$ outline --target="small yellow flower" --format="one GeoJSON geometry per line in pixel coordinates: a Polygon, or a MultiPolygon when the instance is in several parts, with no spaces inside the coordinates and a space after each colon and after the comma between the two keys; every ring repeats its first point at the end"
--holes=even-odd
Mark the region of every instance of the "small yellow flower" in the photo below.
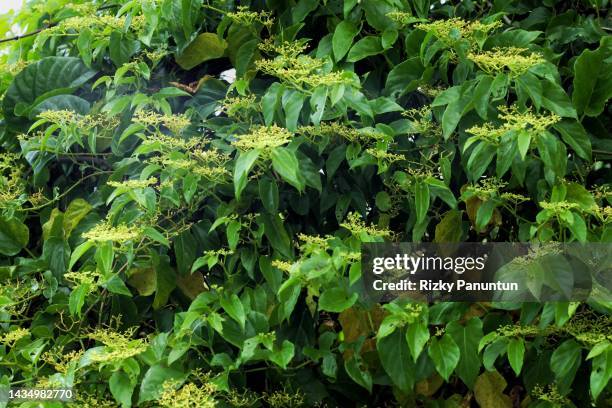
{"type": "Polygon", "coordinates": [[[272,12],[261,11],[257,12],[249,10],[248,6],[238,6],[237,11],[233,12],[230,12],[226,14],[229,19],[238,24],[245,26],[251,26],[256,23],[258,23],[268,27],[272,26],[274,20],[272,16],[272,12]]]}
{"type": "Polygon", "coordinates": [[[0,343],[10,346],[14,345],[17,341],[25,337],[30,335],[30,331],[27,329],[18,327],[14,330],[10,331],[0,338],[0,343]]]}
{"type": "Polygon", "coordinates": [[[352,212],[347,215],[345,222],[341,223],[340,226],[350,231],[355,235],[359,235],[364,233],[370,236],[377,237],[388,237],[392,235],[391,231],[374,226],[368,226],[363,220],[361,216],[358,213],[352,212]]]}
{"type": "Polygon", "coordinates": [[[538,54],[532,53],[527,53],[528,49],[513,47],[507,47],[503,48],[496,48],[491,51],[486,51],[478,53],[469,53],[467,58],[472,61],[483,71],[493,76],[499,73],[503,73],[507,74],[511,77],[517,77],[523,74],[533,67],[545,61],[543,57],[538,54]]]}
{"type": "Polygon", "coordinates": [[[479,21],[474,21],[468,22],[459,18],[452,18],[445,20],[438,20],[427,23],[418,24],[414,26],[433,35],[448,47],[453,47],[462,39],[468,40],[474,49],[477,45],[477,35],[483,36],[497,28],[501,27],[502,23],[498,21],[490,23],[483,23],[479,21]]]}
{"type": "Polygon", "coordinates": [[[136,240],[140,237],[142,233],[140,228],[133,226],[128,226],[124,224],[114,227],[107,222],[103,222],[98,224],[81,236],[89,241],[98,242],[105,242],[110,241],[112,242],[123,243],[136,240]]]}
{"type": "Polygon", "coordinates": [[[122,182],[114,181],[108,181],[107,184],[112,187],[124,189],[128,190],[141,189],[148,187],[157,183],[158,180],[154,177],[150,177],[149,179],[143,180],[137,180],[133,179],[121,181],[122,182]]]}
{"type": "Polygon", "coordinates": [[[293,137],[293,134],[285,128],[278,127],[276,124],[271,126],[259,126],[251,128],[251,133],[236,136],[237,140],[231,143],[239,150],[246,151],[257,149],[260,150],[265,154],[269,154],[272,149],[289,143],[293,137]]]}
{"type": "Polygon", "coordinates": [[[162,385],[163,391],[158,401],[161,407],[168,408],[213,408],[217,406],[214,398],[214,394],[217,390],[213,383],[208,382],[199,387],[193,383],[187,383],[181,387],[179,382],[168,380],[162,385]]]}
{"type": "Polygon", "coordinates": [[[158,128],[162,125],[175,134],[181,134],[191,123],[188,117],[182,114],[165,115],[152,111],[141,110],[136,112],[133,117],[133,121],[141,124],[147,127],[153,127],[158,128]]]}
{"type": "Polygon", "coordinates": [[[301,54],[306,48],[305,44],[297,42],[285,42],[279,45],[274,44],[272,40],[268,40],[259,45],[260,49],[267,52],[273,52],[279,54],[273,59],[263,59],[256,61],[255,65],[258,70],[266,74],[277,77],[283,82],[293,87],[301,90],[304,85],[310,88],[315,88],[320,85],[329,86],[352,83],[352,79],[343,75],[341,72],[324,72],[325,61],[321,59],[311,57],[307,55],[301,54]]]}
{"type": "Polygon", "coordinates": [[[109,363],[124,360],[142,353],[148,348],[148,342],[144,339],[133,339],[135,328],[128,329],[125,333],[121,333],[108,329],[103,329],[99,328],[87,335],[88,337],[104,345],[103,349],[90,355],[91,360],[97,363],[109,363]]]}

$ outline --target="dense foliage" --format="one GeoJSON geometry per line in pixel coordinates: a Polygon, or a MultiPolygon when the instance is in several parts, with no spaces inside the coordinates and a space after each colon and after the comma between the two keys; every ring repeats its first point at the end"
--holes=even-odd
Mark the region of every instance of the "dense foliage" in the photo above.
{"type": "Polygon", "coordinates": [[[612,92],[612,45],[606,0],[511,0],[446,2],[423,0],[274,0],[243,2],[188,0],[30,0],[21,12],[0,17],[0,33],[9,37],[16,24],[29,35],[2,42],[0,160],[0,382],[2,386],[75,387],[75,406],[366,406],[495,407],[611,406],[612,402],[612,304],[595,299],[587,303],[411,303],[402,299],[380,306],[364,296],[359,259],[361,242],[394,241],[551,241],[608,242],[612,241],[610,116],[607,102],[612,92]],[[237,81],[224,80],[233,67],[237,81]]]}

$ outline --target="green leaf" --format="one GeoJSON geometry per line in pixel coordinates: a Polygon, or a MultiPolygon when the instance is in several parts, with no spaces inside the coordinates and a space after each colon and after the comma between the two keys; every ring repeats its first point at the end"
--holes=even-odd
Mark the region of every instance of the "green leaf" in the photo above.
{"type": "Polygon", "coordinates": [[[428,352],[434,363],[436,369],[441,376],[447,381],[449,381],[450,376],[459,362],[460,358],[460,349],[450,335],[446,334],[439,339],[435,338],[432,339],[429,347],[428,352]]]}
{"type": "Polygon", "coordinates": [[[165,382],[171,380],[176,382],[178,387],[183,383],[188,374],[173,368],[160,364],[155,364],[148,369],[143,378],[141,383],[138,403],[139,405],[144,402],[158,399],[163,391],[163,386],[165,382]]]}
{"type": "Polygon", "coordinates": [[[72,252],[69,263],[68,270],[72,270],[73,267],[78,260],[90,249],[95,245],[95,241],[86,241],[81,244],[72,252]]]}
{"type": "Polygon", "coordinates": [[[269,359],[283,369],[286,369],[288,364],[290,363],[295,353],[295,349],[294,344],[287,340],[284,340],[280,350],[276,350],[269,355],[269,359]]]}
{"type": "Polygon", "coordinates": [[[88,68],[79,58],[67,57],[46,57],[28,66],[16,76],[10,85],[3,100],[4,111],[8,114],[27,115],[30,108],[52,96],[69,94],[93,77],[96,72],[88,68]]]}
{"type": "Polygon", "coordinates": [[[429,329],[426,323],[418,321],[408,324],[406,332],[406,340],[412,356],[413,360],[415,364],[423,349],[430,337],[429,329]]]}
{"type": "Polygon", "coordinates": [[[311,120],[314,125],[319,125],[325,111],[325,107],[327,99],[328,91],[328,86],[318,86],[310,97],[310,103],[312,111],[311,120]]]}
{"type": "Polygon", "coordinates": [[[580,345],[573,339],[569,339],[562,343],[552,354],[550,362],[550,367],[555,376],[561,392],[564,392],[569,389],[573,381],[577,371],[581,363],[582,350],[580,345]]]}
{"type": "Polygon", "coordinates": [[[612,348],[608,344],[607,350],[598,355],[593,359],[590,378],[590,389],[595,401],[612,378],[612,348]]]}
{"type": "Polygon", "coordinates": [[[493,81],[493,77],[487,75],[482,77],[475,88],[473,97],[473,101],[474,107],[479,116],[483,119],[487,120],[487,112],[489,108],[489,100],[491,92],[491,85],[493,81]]]}
{"type": "Polygon", "coordinates": [[[525,350],[524,340],[521,338],[514,338],[509,341],[507,348],[507,352],[508,358],[510,365],[515,373],[517,377],[519,376],[523,365],[525,350]]]}
{"type": "Polygon", "coordinates": [[[26,225],[17,219],[15,218],[8,218],[4,216],[0,216],[0,254],[8,256],[12,256],[16,255],[28,244],[29,238],[29,231],[26,225]]]}
{"type": "Polygon", "coordinates": [[[531,137],[532,139],[531,133],[524,130],[521,130],[518,132],[517,143],[520,155],[522,160],[525,160],[525,158],[531,144],[531,137]]]}
{"type": "Polygon", "coordinates": [[[420,58],[415,56],[407,59],[407,60],[393,67],[387,76],[384,93],[388,95],[398,92],[404,93],[416,89],[419,80],[422,76],[425,70],[420,58]]]}
{"type": "Polygon", "coordinates": [[[247,152],[241,152],[235,164],[234,175],[234,189],[236,198],[239,200],[242,192],[246,186],[248,181],[248,175],[253,166],[260,154],[259,150],[251,150],[247,152]]]}
{"type": "Polygon", "coordinates": [[[64,214],[63,225],[65,236],[69,237],[72,231],[80,222],[86,215],[90,213],[93,208],[88,202],[81,198],[77,198],[70,203],[66,209],[64,214]]]}
{"type": "Polygon", "coordinates": [[[542,106],[562,117],[576,118],[577,116],[576,112],[569,97],[561,86],[549,80],[542,80],[542,106]]]}
{"type": "Polygon", "coordinates": [[[272,150],[272,165],[274,169],[283,179],[296,188],[300,192],[304,190],[305,185],[305,181],[303,177],[300,173],[299,163],[293,151],[283,147],[278,147],[272,150]]]}
{"type": "Polygon", "coordinates": [[[497,206],[497,201],[490,199],[481,203],[477,210],[475,224],[477,231],[483,231],[491,220],[494,211],[497,206]]]}
{"type": "Polygon", "coordinates": [[[332,43],[333,53],[336,61],[340,61],[346,54],[350,48],[353,43],[354,37],[359,33],[359,28],[349,21],[343,19],[336,27],[332,39],[332,43]]]}
{"type": "Polygon", "coordinates": [[[239,241],[240,235],[240,230],[242,225],[239,221],[233,220],[228,224],[226,231],[227,235],[228,243],[230,250],[235,250],[239,241]]]}
{"type": "Polygon", "coordinates": [[[356,62],[369,56],[378,54],[383,51],[380,37],[376,36],[368,36],[361,39],[356,43],[353,46],[350,50],[347,57],[347,62],[356,62]]]}
{"type": "Polygon", "coordinates": [[[168,239],[161,233],[154,228],[150,226],[148,226],[144,228],[143,232],[145,236],[156,242],[160,243],[165,246],[169,248],[170,247],[170,243],[168,239]]]}
{"type": "Polygon", "coordinates": [[[301,92],[293,90],[286,90],[282,98],[283,107],[285,114],[285,118],[286,128],[291,131],[296,131],[299,118],[306,96],[306,95],[301,92]]]}
{"type": "Polygon", "coordinates": [[[441,220],[436,226],[435,231],[434,242],[439,243],[447,243],[460,242],[463,236],[462,217],[463,212],[458,210],[450,210],[444,214],[441,220]]]}
{"type": "Polygon", "coordinates": [[[553,126],[560,134],[564,142],[570,146],[576,153],[580,157],[590,162],[592,153],[591,142],[584,128],[580,122],[573,120],[564,119],[553,126]]]}
{"type": "Polygon", "coordinates": [[[404,392],[410,392],[414,386],[415,378],[415,368],[414,363],[410,357],[410,351],[406,342],[406,331],[403,329],[398,329],[391,334],[377,340],[376,346],[383,367],[394,385],[404,392]]]}
{"type": "Polygon", "coordinates": [[[600,115],[603,111],[606,103],[612,95],[612,65],[610,61],[612,42],[609,38],[603,37],[600,47],[593,51],[586,49],[576,59],[574,63],[574,73],[572,98],[573,104],[579,114],[583,114],[594,117],[600,115]]]}
{"type": "Polygon", "coordinates": [[[266,177],[259,180],[259,192],[260,198],[264,207],[268,212],[272,214],[278,212],[279,200],[279,193],[278,186],[276,182],[273,178],[266,177]]]}
{"type": "Polygon", "coordinates": [[[364,388],[370,393],[372,392],[372,377],[368,370],[361,368],[361,361],[355,357],[349,359],[344,362],[345,369],[350,378],[358,384],[364,388]]]}
{"type": "Polygon", "coordinates": [[[284,91],[284,87],[279,83],[275,81],[268,89],[262,98],[262,112],[264,117],[264,121],[267,126],[272,124],[274,120],[275,114],[281,101],[281,98],[284,91]]]}
{"type": "Polygon", "coordinates": [[[111,376],[109,380],[109,386],[111,393],[117,402],[120,403],[123,408],[127,408],[132,406],[132,396],[135,386],[135,384],[125,372],[121,371],[115,371],[111,376]]]}
{"type": "Polygon", "coordinates": [[[479,373],[481,364],[478,349],[479,340],[483,337],[482,322],[479,318],[472,318],[464,325],[459,324],[457,321],[453,321],[448,324],[445,331],[451,336],[458,347],[460,351],[460,358],[456,368],[456,373],[468,387],[473,388],[474,384],[479,373]]]}
{"type": "Polygon", "coordinates": [[[153,309],[157,310],[165,306],[169,298],[171,292],[173,291],[177,284],[176,273],[169,265],[169,260],[167,256],[163,256],[155,259],[154,268],[156,275],[156,288],[154,300],[152,305],[153,309]]]}
{"type": "Polygon", "coordinates": [[[427,184],[423,182],[417,182],[414,187],[415,199],[415,206],[417,223],[421,223],[426,218],[429,207],[430,201],[429,188],[427,184]]]}
{"type": "Polygon", "coordinates": [[[69,311],[72,316],[81,316],[81,311],[86,299],[90,289],[90,284],[84,283],[77,286],[71,291],[68,304],[69,306],[69,311]]]}
{"type": "Polygon", "coordinates": [[[244,308],[241,301],[236,294],[233,293],[228,295],[224,295],[220,297],[220,305],[231,318],[238,323],[244,331],[246,320],[246,316],[244,308]]]}
{"type": "Polygon", "coordinates": [[[264,224],[264,233],[270,242],[271,246],[284,257],[289,259],[293,258],[293,253],[291,244],[291,240],[278,213],[273,214],[261,214],[259,219],[264,224]]]}
{"type": "Polygon", "coordinates": [[[339,313],[351,307],[356,301],[358,297],[357,293],[350,294],[342,288],[334,288],[326,289],[321,295],[319,299],[319,309],[330,312],[339,313]]]}
{"type": "Polygon", "coordinates": [[[228,44],[224,40],[220,38],[214,33],[202,33],[195,38],[184,50],[181,55],[176,57],[176,61],[184,70],[189,70],[206,61],[223,57],[228,44]]]}
{"type": "Polygon", "coordinates": [[[110,36],[109,51],[110,57],[114,64],[119,67],[129,62],[132,56],[140,50],[140,42],[136,40],[131,39],[127,36],[117,31],[113,31],[110,36]]]}

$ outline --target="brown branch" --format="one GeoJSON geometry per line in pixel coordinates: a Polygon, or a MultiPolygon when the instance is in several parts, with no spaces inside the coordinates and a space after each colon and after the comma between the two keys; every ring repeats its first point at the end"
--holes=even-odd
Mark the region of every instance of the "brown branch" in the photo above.
{"type": "MultiPolygon", "coordinates": [[[[0,39],[0,44],[3,43],[20,40],[21,39],[33,36],[38,34],[46,29],[56,26],[59,23],[53,23],[47,26],[36,30],[32,32],[21,35],[16,36],[9,38],[4,39],[0,39]]],[[[98,11],[104,10],[116,7],[119,5],[115,4],[111,4],[111,5],[102,6],[98,8],[98,11]]]]}
{"type": "Polygon", "coordinates": [[[18,40],[36,35],[48,28],[50,28],[56,25],[57,24],[53,24],[48,26],[47,26],[29,33],[9,38],[0,40],[0,43],[4,43],[18,40]]]}

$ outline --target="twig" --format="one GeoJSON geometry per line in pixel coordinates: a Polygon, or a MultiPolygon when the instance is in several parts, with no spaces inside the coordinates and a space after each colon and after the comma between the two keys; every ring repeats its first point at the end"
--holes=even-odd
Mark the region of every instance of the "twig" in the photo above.
{"type": "Polygon", "coordinates": [[[0,43],[4,43],[8,42],[15,41],[32,36],[36,35],[43,31],[56,25],[58,24],[53,24],[48,26],[47,26],[29,33],[5,39],[0,39],[0,43]]]}
{"type": "MultiPolygon", "coordinates": [[[[4,39],[0,39],[0,44],[13,41],[17,41],[24,38],[30,37],[36,35],[45,30],[52,27],[56,26],[58,23],[53,23],[47,26],[36,30],[32,32],[4,39]]],[[[114,8],[120,6],[117,4],[109,4],[111,5],[102,6],[97,9],[97,11],[99,11],[114,8]]]]}

